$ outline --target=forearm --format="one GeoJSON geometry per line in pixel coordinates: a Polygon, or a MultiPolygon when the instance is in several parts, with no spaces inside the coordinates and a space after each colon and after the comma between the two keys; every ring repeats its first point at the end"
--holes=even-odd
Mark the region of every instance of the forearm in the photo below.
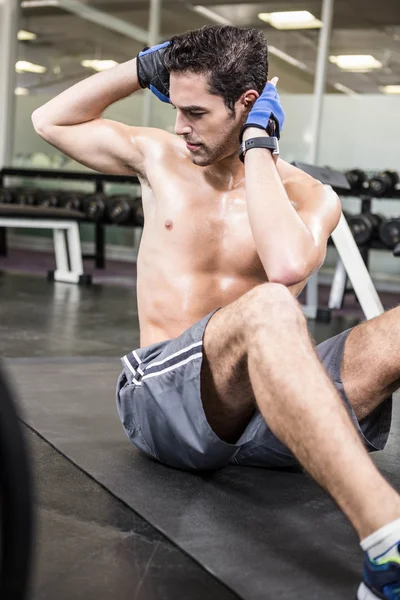
{"type": "Polygon", "coordinates": [[[98,73],[79,82],[63,92],[36,110],[31,117],[36,126],[45,125],[67,126],[87,122],[99,117],[108,106],[130,95],[140,88],[137,77],[136,58],[114,67],[106,71],[98,73]]]}
{"type": "MultiPolygon", "coordinates": [[[[262,149],[252,149],[245,155],[245,174],[246,192],[249,220],[257,250],[269,280],[291,285],[299,282],[307,273],[308,265],[313,263],[317,249],[311,233],[297,213],[288,196],[277,169],[274,158],[268,150],[262,149]]],[[[256,128],[248,128],[244,134],[244,140],[259,136],[266,136],[264,132],[256,128]]]]}

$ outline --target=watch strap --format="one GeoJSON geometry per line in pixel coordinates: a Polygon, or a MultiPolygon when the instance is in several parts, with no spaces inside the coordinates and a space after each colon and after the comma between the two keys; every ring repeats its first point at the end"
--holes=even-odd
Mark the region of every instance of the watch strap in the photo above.
{"type": "Polygon", "coordinates": [[[240,144],[239,157],[242,162],[244,162],[244,157],[247,151],[254,148],[262,148],[270,150],[273,155],[279,155],[279,148],[278,139],[275,137],[254,137],[256,138],[251,138],[240,144]]]}

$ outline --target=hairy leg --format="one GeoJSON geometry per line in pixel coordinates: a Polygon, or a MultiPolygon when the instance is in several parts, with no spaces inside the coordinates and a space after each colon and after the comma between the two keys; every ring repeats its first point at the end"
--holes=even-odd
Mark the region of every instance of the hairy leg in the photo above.
{"type": "Polygon", "coordinates": [[[278,284],[265,284],[254,289],[236,302],[215,314],[207,326],[204,338],[204,348],[207,360],[202,379],[202,388],[204,408],[211,426],[226,440],[240,435],[248,423],[256,403],[272,431],[293,453],[315,480],[330,493],[347,516],[362,538],[400,516],[400,498],[379,473],[367,453],[336,390],[316,355],[300,306],[285,287],[278,284]]]}
{"type": "Polygon", "coordinates": [[[346,340],[341,368],[342,380],[346,393],[358,419],[362,419],[369,414],[389,396],[400,387],[400,307],[396,307],[380,316],[363,323],[353,329],[346,340]]]}

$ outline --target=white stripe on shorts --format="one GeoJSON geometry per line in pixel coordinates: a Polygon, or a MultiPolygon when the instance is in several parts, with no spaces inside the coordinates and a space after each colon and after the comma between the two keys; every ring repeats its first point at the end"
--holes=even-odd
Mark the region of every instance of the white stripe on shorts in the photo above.
{"type": "Polygon", "coordinates": [[[157,366],[169,361],[175,357],[180,355],[198,346],[202,346],[203,342],[199,340],[199,342],[194,343],[189,346],[182,349],[172,354],[160,361],[153,362],[149,363],[148,367],[145,368],[150,368],[154,366],[157,366]]]}
{"type": "MultiPolygon", "coordinates": [[[[195,354],[194,354],[180,362],[170,366],[160,371],[158,371],[154,373],[150,373],[146,375],[143,376],[142,379],[143,380],[153,377],[159,376],[174,369],[184,365],[193,360],[198,358],[202,358],[203,354],[204,353],[200,352],[195,354]]],[[[152,363],[148,366],[151,366],[156,363],[152,363]]],[[[161,361],[164,362],[166,361],[161,361]]]]}

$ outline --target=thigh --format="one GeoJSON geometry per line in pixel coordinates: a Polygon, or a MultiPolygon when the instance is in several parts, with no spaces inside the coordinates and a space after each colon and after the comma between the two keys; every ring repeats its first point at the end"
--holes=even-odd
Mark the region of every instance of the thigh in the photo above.
{"type": "Polygon", "coordinates": [[[201,371],[201,395],[204,411],[211,427],[222,440],[229,443],[236,443],[246,429],[257,409],[256,401],[250,380],[248,368],[248,348],[252,334],[249,330],[263,330],[263,336],[267,330],[269,335],[268,344],[278,343],[280,320],[284,320],[284,315],[294,301],[287,289],[277,284],[268,283],[257,286],[234,302],[215,313],[208,323],[203,338],[203,361],[201,371]],[[263,327],[269,322],[269,329],[263,327]]]}
{"type": "Polygon", "coordinates": [[[203,359],[200,378],[201,384],[201,397],[203,406],[209,425],[220,438],[229,443],[236,443],[248,424],[256,408],[256,404],[249,377],[247,363],[247,354],[241,330],[243,326],[236,302],[231,305],[221,309],[213,315],[206,328],[203,340],[203,359]]]}

